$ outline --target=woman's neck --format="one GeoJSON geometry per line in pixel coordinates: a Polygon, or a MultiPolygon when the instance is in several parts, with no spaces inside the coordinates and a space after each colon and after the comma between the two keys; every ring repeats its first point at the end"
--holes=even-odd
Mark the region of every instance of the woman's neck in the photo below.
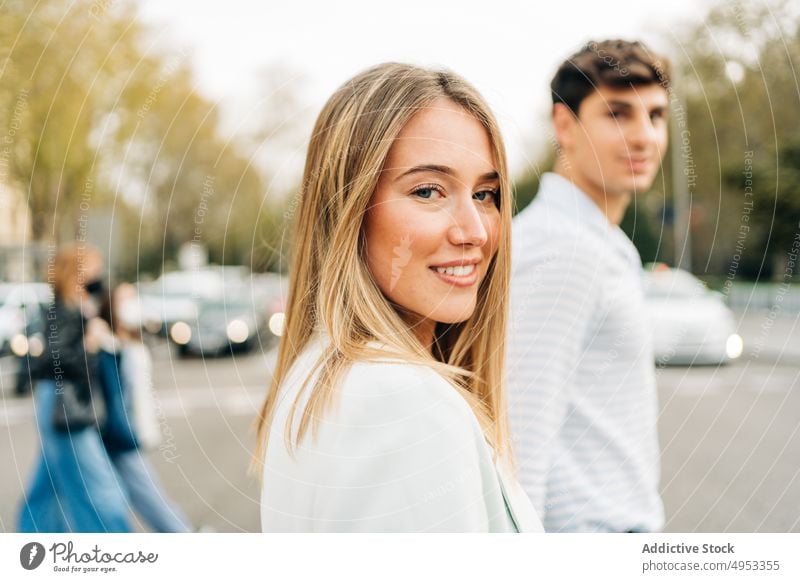
{"type": "Polygon", "coordinates": [[[420,343],[425,347],[426,351],[432,353],[435,335],[436,323],[435,321],[427,318],[422,318],[411,325],[412,331],[420,343]]]}

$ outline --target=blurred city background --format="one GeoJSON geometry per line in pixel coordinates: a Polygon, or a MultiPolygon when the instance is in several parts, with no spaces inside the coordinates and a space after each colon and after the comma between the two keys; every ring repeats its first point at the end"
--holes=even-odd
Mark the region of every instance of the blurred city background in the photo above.
{"type": "Polygon", "coordinates": [[[259,531],[258,479],[246,473],[254,443],[253,421],[263,399],[282,322],[291,219],[296,207],[305,143],[318,108],[339,82],[372,63],[392,59],[449,66],[475,83],[497,111],[508,137],[519,210],[529,203],[554,157],[546,87],[556,64],[592,37],[642,38],[673,61],[671,146],[653,190],[636,198],[622,223],[648,265],[647,288],[661,401],[662,485],[669,531],[800,531],[800,265],[800,78],[800,6],[776,1],[676,3],[634,8],[615,0],[582,11],[552,6],[552,15],[500,1],[491,31],[483,28],[488,6],[467,3],[456,16],[445,10],[396,16],[404,34],[386,30],[394,16],[352,3],[303,17],[303,2],[292,8],[255,8],[240,1],[218,5],[101,0],[48,3],[14,0],[0,4],[0,433],[0,533],[13,531],[14,515],[38,447],[25,360],[42,348],[33,330],[50,293],[44,278],[47,259],[59,243],[86,239],[104,252],[110,282],[136,282],[145,314],[163,442],[151,455],[167,489],[196,524],[219,531],[259,531]],[[357,46],[360,31],[372,47],[357,46]]]}

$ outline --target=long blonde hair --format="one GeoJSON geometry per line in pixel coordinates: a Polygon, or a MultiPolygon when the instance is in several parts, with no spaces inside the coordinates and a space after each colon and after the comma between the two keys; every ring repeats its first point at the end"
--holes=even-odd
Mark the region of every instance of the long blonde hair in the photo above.
{"type": "Polygon", "coordinates": [[[381,342],[405,361],[429,366],[451,382],[470,404],[496,454],[511,460],[504,386],[504,369],[510,263],[511,191],[504,147],[497,122],[485,101],[472,86],[454,73],[388,62],[364,71],[340,87],[327,102],[317,120],[310,140],[295,221],[285,324],[271,386],[259,416],[255,466],[263,461],[280,387],[317,327],[323,329],[331,339],[305,383],[319,370],[319,375],[302,415],[294,443],[292,439],[292,413],[283,434],[290,451],[327,408],[339,380],[351,363],[387,355],[366,346],[369,341],[381,342]],[[452,325],[438,324],[433,354],[426,350],[380,290],[368,270],[364,255],[363,220],[393,141],[410,118],[438,98],[448,98],[473,115],[488,130],[500,183],[501,234],[497,251],[478,290],[476,310],[467,321],[452,325]]]}

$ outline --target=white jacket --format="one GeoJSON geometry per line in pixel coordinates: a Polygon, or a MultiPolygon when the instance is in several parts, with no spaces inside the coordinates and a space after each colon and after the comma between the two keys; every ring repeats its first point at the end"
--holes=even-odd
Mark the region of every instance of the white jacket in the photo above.
{"type": "MultiPolygon", "coordinates": [[[[261,500],[262,531],[267,532],[485,532],[542,531],[541,523],[523,490],[501,463],[493,463],[492,452],[469,405],[444,378],[429,368],[388,358],[377,362],[356,362],[347,372],[334,399],[315,432],[309,431],[296,448],[294,459],[287,451],[284,432],[291,406],[328,339],[317,334],[297,360],[282,387],[266,452],[261,500]]],[[[294,427],[295,433],[310,391],[306,391],[296,411],[294,427]]]]}

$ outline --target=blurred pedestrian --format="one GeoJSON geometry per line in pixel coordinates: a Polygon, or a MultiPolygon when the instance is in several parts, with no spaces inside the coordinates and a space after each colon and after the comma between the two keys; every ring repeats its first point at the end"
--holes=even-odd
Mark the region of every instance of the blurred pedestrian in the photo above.
{"type": "Polygon", "coordinates": [[[108,410],[107,421],[102,434],[104,442],[133,508],[153,531],[161,533],[185,533],[191,531],[188,519],[162,489],[156,472],[146,457],[146,450],[157,447],[161,437],[159,422],[156,414],[152,381],[152,358],[141,334],[142,322],[140,305],[135,286],[128,284],[119,284],[102,305],[100,315],[109,326],[114,336],[115,343],[100,354],[99,372],[103,380],[108,410]]]}
{"type": "Polygon", "coordinates": [[[659,494],[659,452],[656,423],[658,411],[652,343],[644,300],[642,263],[636,248],[619,226],[630,202],[650,188],[667,148],[668,63],[639,42],[607,41],[590,43],[561,64],[551,84],[553,102],[552,117],[559,149],[554,171],[543,175],[535,201],[515,218],[508,365],[510,416],[522,483],[540,513],[547,531],[580,532],[656,531],[663,526],[663,509],[659,494]]]}
{"type": "Polygon", "coordinates": [[[503,376],[512,196],[502,140],[495,119],[478,91],[456,74],[399,64],[382,64],[346,82],[325,104],[311,136],[296,223],[285,331],[282,335],[274,378],[260,417],[258,461],[263,461],[262,530],[275,532],[350,531],[399,532],[448,531],[538,531],[542,524],[512,474],[507,432],[503,376]]]}
{"type": "Polygon", "coordinates": [[[34,396],[36,421],[41,443],[41,451],[20,508],[18,526],[19,532],[125,532],[130,531],[127,500],[100,436],[105,420],[105,405],[97,374],[98,352],[111,338],[107,324],[97,316],[104,291],[102,258],[98,250],[83,243],[72,243],[60,249],[48,267],[48,279],[53,284],[54,300],[47,310],[45,331],[46,345],[42,355],[32,362],[32,376],[35,380],[34,396]]]}

